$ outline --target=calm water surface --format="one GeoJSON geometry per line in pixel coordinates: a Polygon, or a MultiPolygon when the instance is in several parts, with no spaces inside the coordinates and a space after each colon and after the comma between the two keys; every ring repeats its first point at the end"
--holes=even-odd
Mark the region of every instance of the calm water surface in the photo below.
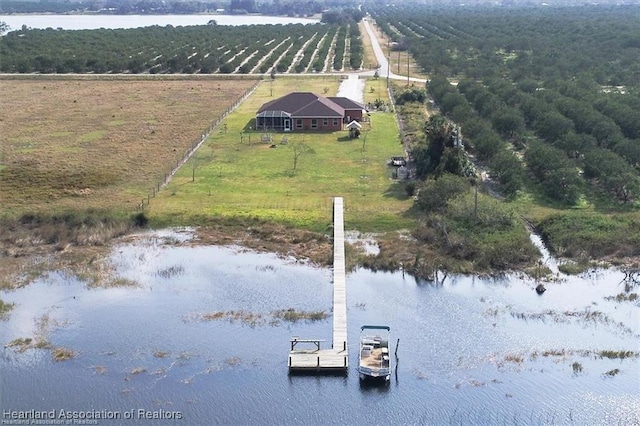
{"type": "MultiPolygon", "coordinates": [[[[606,299],[624,292],[623,274],[616,271],[598,271],[548,284],[544,296],[536,295],[532,281],[511,276],[496,280],[456,275],[439,284],[419,281],[399,273],[375,273],[360,269],[347,275],[347,291],[351,368],[348,377],[288,376],[286,362],[290,336],[331,340],[331,318],[317,322],[282,322],[272,312],[293,307],[300,311],[331,310],[331,270],[241,249],[188,245],[189,232],[166,232],[121,242],[114,250],[109,261],[119,277],[138,283],[133,287],[90,289],[75,279],[56,272],[20,290],[0,293],[3,300],[17,304],[9,317],[0,324],[0,410],[108,410],[118,413],[145,410],[157,413],[179,411],[181,420],[154,420],[151,424],[267,424],[565,424],[638,424],[640,417],[639,358],[612,359],[600,357],[600,351],[640,351],[639,303],[606,299]],[[399,339],[397,375],[387,387],[361,386],[353,367],[357,359],[357,339],[360,325],[367,323],[390,324],[394,343],[399,339]],[[41,336],[54,346],[72,348],[77,354],[72,360],[53,362],[50,350],[3,347],[14,339],[41,336]],[[204,313],[241,312],[236,319],[202,320],[204,313]]],[[[143,423],[135,419],[99,420],[102,425],[143,423]]]]}
{"type": "Polygon", "coordinates": [[[319,23],[314,19],[273,16],[239,15],[112,15],[28,15],[6,15],[0,16],[0,21],[6,22],[12,30],[18,30],[24,25],[33,29],[60,28],[67,30],[96,29],[102,28],[109,29],[136,28],[158,25],[163,26],[169,25],[176,26],[205,25],[211,20],[215,20],[220,25],[227,25],[284,24],[296,23],[309,24],[319,23]]]}

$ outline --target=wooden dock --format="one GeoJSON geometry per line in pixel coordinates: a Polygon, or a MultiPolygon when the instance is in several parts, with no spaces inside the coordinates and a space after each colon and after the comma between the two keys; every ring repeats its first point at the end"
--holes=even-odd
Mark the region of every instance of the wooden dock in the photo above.
{"type": "Polygon", "coordinates": [[[346,373],[348,369],[347,318],[346,291],[346,278],[344,232],[344,209],[342,197],[335,197],[333,201],[333,212],[334,234],[333,240],[334,248],[333,281],[333,340],[331,349],[321,349],[322,340],[316,339],[301,339],[296,336],[291,338],[291,346],[288,359],[288,367],[290,372],[335,372],[346,373]],[[298,347],[301,343],[304,347],[298,347]]]}

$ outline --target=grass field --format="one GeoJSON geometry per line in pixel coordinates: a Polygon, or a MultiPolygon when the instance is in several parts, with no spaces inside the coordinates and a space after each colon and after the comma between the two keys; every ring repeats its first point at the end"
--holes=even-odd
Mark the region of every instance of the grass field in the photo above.
{"type": "Polygon", "coordinates": [[[0,79],[2,98],[0,105],[0,192],[2,199],[0,214],[11,216],[36,212],[45,213],[66,210],[102,209],[130,213],[155,183],[202,133],[214,121],[243,93],[254,84],[255,80],[174,79],[170,80],[113,79],[98,80],[49,78],[45,79],[0,79]]]}
{"type": "Polygon", "coordinates": [[[319,95],[336,96],[340,81],[339,77],[326,77],[316,79],[277,78],[272,82],[264,82],[224,123],[226,127],[214,132],[192,159],[174,178],[171,184],[152,201],[148,211],[152,220],[190,223],[200,223],[212,216],[237,216],[269,220],[314,230],[325,230],[331,221],[331,201],[333,196],[341,196],[345,198],[347,228],[356,228],[361,231],[382,231],[402,228],[410,224],[410,220],[402,217],[412,204],[412,200],[405,196],[403,185],[391,180],[391,169],[385,164],[391,156],[403,155],[394,114],[372,112],[370,125],[365,123],[361,138],[350,140],[347,131],[328,133],[289,133],[287,145],[281,143],[284,134],[273,134],[273,144],[261,142],[262,133],[249,130],[258,109],[262,104],[292,91],[311,91],[319,95]],[[301,155],[294,171],[294,147],[300,144],[308,145],[314,152],[301,155]]]}

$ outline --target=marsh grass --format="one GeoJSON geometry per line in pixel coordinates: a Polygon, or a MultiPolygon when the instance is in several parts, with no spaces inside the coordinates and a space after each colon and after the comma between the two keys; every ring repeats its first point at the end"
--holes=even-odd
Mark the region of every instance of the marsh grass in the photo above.
{"type": "MultiPolygon", "coordinates": [[[[635,358],[640,357],[640,352],[628,351],[600,350],[602,351],[586,350],[579,350],[563,348],[561,349],[548,349],[541,352],[535,351],[530,354],[530,359],[535,360],[540,356],[554,358],[558,358],[565,359],[572,356],[590,357],[596,359],[608,358],[609,359],[618,359],[635,358]]],[[[573,363],[581,366],[578,362],[573,363]]]]}
{"type": "Polygon", "coordinates": [[[241,364],[241,359],[237,357],[229,357],[231,358],[226,358],[224,362],[228,365],[231,366],[236,366],[241,364]]]}
{"type": "Polygon", "coordinates": [[[579,262],[564,262],[558,265],[558,270],[563,273],[569,275],[578,275],[586,271],[591,265],[588,261],[583,260],[579,262]]]}
{"type": "MultiPolygon", "coordinates": [[[[31,349],[52,349],[52,346],[48,339],[49,334],[53,328],[64,326],[68,322],[52,319],[48,313],[46,313],[36,319],[36,326],[33,337],[25,338],[16,338],[4,346],[7,348],[14,348],[21,353],[31,349]]],[[[72,355],[76,355],[70,349],[64,348],[56,348],[51,351],[55,361],[59,357],[64,358],[66,351],[71,351],[72,355]]]]}
{"type": "Polygon", "coordinates": [[[620,371],[620,370],[616,368],[611,370],[610,370],[604,373],[604,375],[611,377],[616,376],[620,371]]]}
{"type": "Polygon", "coordinates": [[[504,357],[504,359],[507,363],[508,362],[520,364],[524,362],[524,358],[522,355],[516,354],[509,354],[504,357]]]}
{"type": "Polygon", "coordinates": [[[324,320],[328,318],[328,314],[324,311],[299,311],[292,308],[276,311],[272,313],[274,317],[281,319],[288,322],[297,322],[302,320],[311,322],[324,320]]]}
{"type": "Polygon", "coordinates": [[[5,302],[1,299],[0,300],[0,320],[6,318],[11,310],[13,309],[14,305],[13,303],[9,303],[5,302]]]}
{"type": "Polygon", "coordinates": [[[377,244],[379,251],[375,256],[358,251],[352,250],[351,245],[347,246],[349,266],[361,265],[374,271],[398,271],[402,270],[425,279],[433,279],[433,272],[447,265],[460,271],[466,269],[458,265],[454,266],[437,253],[431,244],[423,244],[411,234],[404,231],[399,232],[390,232],[377,236],[377,244]]]}
{"type": "Polygon", "coordinates": [[[81,210],[59,211],[51,214],[43,212],[23,214],[17,217],[0,216],[0,246],[8,255],[19,256],[30,254],[35,246],[50,245],[55,247],[57,251],[63,251],[71,244],[79,246],[101,246],[107,244],[112,238],[123,235],[131,229],[133,225],[131,218],[117,213],[101,210],[85,209],[81,210]]]}
{"type": "Polygon", "coordinates": [[[8,289],[20,287],[53,271],[59,271],[89,283],[97,283],[105,278],[104,272],[106,268],[96,261],[106,253],[109,241],[130,231],[135,226],[129,217],[103,211],[85,210],[72,212],[26,214],[13,218],[0,215],[0,288],[8,289]]]}
{"type": "Polygon", "coordinates": [[[76,352],[71,349],[63,347],[57,347],[52,350],[52,356],[54,361],[59,362],[68,360],[74,358],[77,354],[76,352]]]}
{"type": "Polygon", "coordinates": [[[613,296],[609,296],[605,297],[606,300],[620,302],[631,301],[631,302],[639,300],[638,299],[638,294],[636,293],[628,293],[630,294],[622,293],[617,294],[619,295],[613,296]]]}
{"type": "Polygon", "coordinates": [[[198,314],[191,314],[185,320],[214,321],[225,320],[231,322],[239,322],[250,327],[263,326],[278,326],[282,321],[294,323],[300,321],[305,321],[312,322],[324,320],[330,316],[324,311],[301,311],[290,308],[271,312],[267,314],[248,312],[244,310],[238,310],[220,311],[198,314]]]}
{"type": "Polygon", "coordinates": [[[574,321],[581,321],[584,323],[590,323],[611,326],[626,334],[635,334],[633,330],[621,322],[616,321],[606,314],[600,311],[594,311],[589,309],[585,309],[581,311],[563,311],[547,310],[539,312],[519,312],[511,311],[510,313],[513,318],[521,319],[526,321],[533,320],[537,320],[545,322],[562,323],[568,323],[574,321]]]}
{"type": "Polygon", "coordinates": [[[598,354],[602,357],[612,359],[623,359],[627,358],[638,357],[639,353],[631,351],[619,351],[607,350],[603,350],[598,354]]]}
{"type": "Polygon", "coordinates": [[[552,251],[558,255],[570,258],[577,259],[579,264],[588,263],[590,259],[637,257],[640,253],[640,235],[637,231],[640,221],[640,212],[621,211],[615,214],[611,213],[602,214],[592,211],[571,210],[569,211],[558,211],[539,221],[537,226],[542,236],[552,251]]]}
{"type": "Polygon", "coordinates": [[[265,324],[267,320],[264,315],[245,311],[243,310],[232,310],[228,311],[222,311],[200,314],[195,317],[201,321],[211,321],[226,320],[230,322],[239,322],[245,325],[252,327],[265,324]]]}
{"type": "Polygon", "coordinates": [[[17,351],[21,353],[35,346],[32,345],[33,339],[31,338],[16,338],[5,345],[5,348],[16,348],[17,351]]]}
{"type": "Polygon", "coordinates": [[[164,269],[160,269],[156,271],[156,275],[163,278],[168,279],[174,277],[183,275],[185,271],[184,267],[181,265],[173,265],[164,269]]]}
{"type": "Polygon", "coordinates": [[[93,370],[95,374],[103,375],[107,372],[107,368],[105,366],[99,365],[91,367],[93,370]]]}
{"type": "Polygon", "coordinates": [[[553,275],[553,273],[549,267],[545,265],[537,265],[535,266],[531,266],[524,269],[525,274],[534,279],[538,280],[551,278],[553,275]]]}
{"type": "Polygon", "coordinates": [[[582,364],[578,362],[574,362],[572,365],[572,368],[575,375],[576,373],[576,375],[583,372],[583,368],[582,364]]]}

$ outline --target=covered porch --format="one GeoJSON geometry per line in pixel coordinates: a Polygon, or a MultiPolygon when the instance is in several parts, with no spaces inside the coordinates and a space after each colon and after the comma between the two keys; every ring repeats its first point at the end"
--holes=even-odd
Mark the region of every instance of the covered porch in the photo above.
{"type": "Polygon", "coordinates": [[[267,110],[256,115],[256,130],[269,130],[287,132],[292,131],[292,125],[291,114],[284,111],[271,111],[267,110]]]}

